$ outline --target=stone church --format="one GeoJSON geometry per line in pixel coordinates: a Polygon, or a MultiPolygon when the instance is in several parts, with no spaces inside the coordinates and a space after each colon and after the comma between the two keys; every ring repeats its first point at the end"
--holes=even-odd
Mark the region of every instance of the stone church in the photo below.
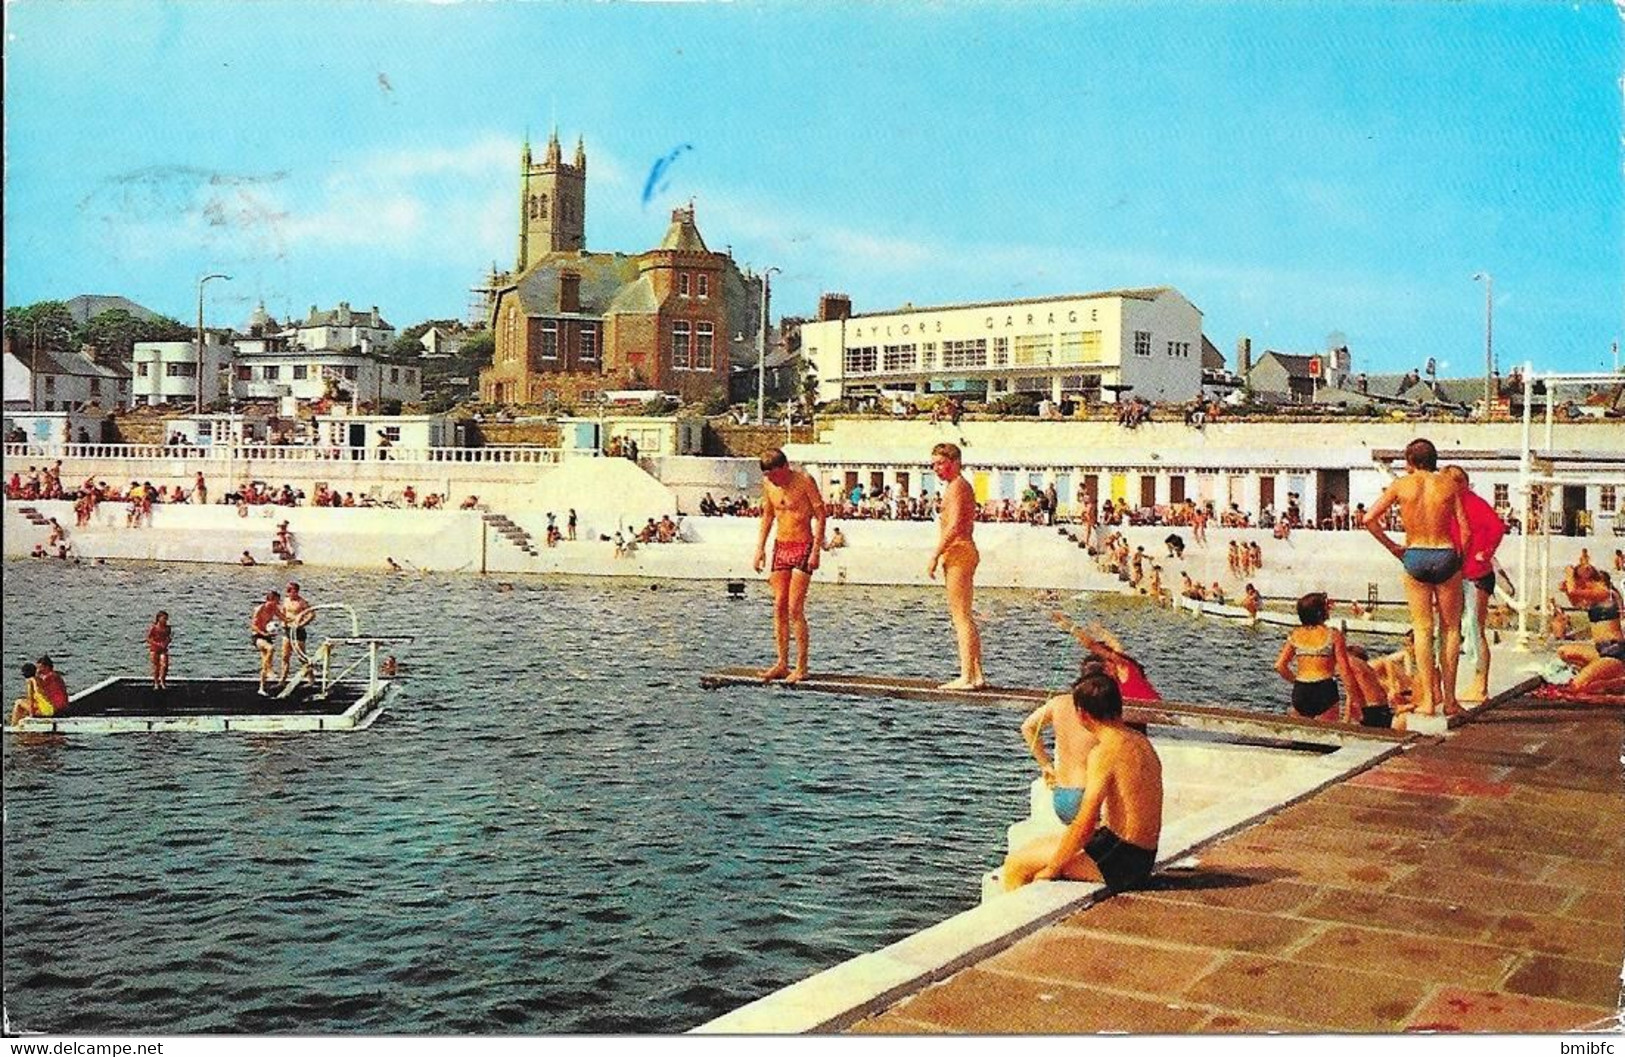
{"type": "Polygon", "coordinates": [[[729,254],[710,251],[698,230],[693,205],[673,210],[669,227],[658,246],[639,254],[588,252],[585,240],[587,158],[584,143],[578,139],[572,163],[565,163],[555,131],[539,164],[526,143],[521,156],[517,269],[493,282],[489,322],[495,341],[493,363],[480,373],[480,398],[487,403],[540,404],[589,398],[604,390],[655,389],[695,402],[726,394],[734,350],[754,352],[762,285],[759,277],[743,274],[729,254]]]}

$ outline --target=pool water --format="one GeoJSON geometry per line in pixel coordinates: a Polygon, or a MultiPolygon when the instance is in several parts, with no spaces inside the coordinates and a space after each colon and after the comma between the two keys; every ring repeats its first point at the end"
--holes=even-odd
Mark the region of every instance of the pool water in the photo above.
{"type": "MultiPolygon", "coordinates": [[[[299,569],[307,596],[355,605],[367,631],[416,634],[399,652],[403,683],[373,728],[359,734],[7,736],[4,754],[4,996],[13,1029],[54,1033],[629,1033],[682,1031],[846,958],[875,949],[977,903],[979,874],[1003,857],[1006,825],[1024,815],[1033,766],[1019,737],[1019,708],[833,697],[776,688],[698,689],[702,671],[771,661],[770,601],[762,583],[733,601],[720,583],[396,575],[299,569]]],[[[174,624],[173,677],[253,674],[247,615],[265,590],[283,586],[274,569],[8,561],[5,567],[4,684],[8,703],[20,690],[19,664],[50,652],[74,691],[110,675],[143,673],[145,628],[160,607],[174,624]]],[[[1169,699],[1283,710],[1284,686],[1270,670],[1280,634],[1182,617],[1128,600],[1083,601],[1051,593],[995,591],[979,594],[989,677],[1008,685],[1061,686],[1074,674],[1080,650],[1045,617],[1057,605],[1112,626],[1169,699]]],[[[817,584],[809,601],[815,669],[951,677],[956,663],[940,591],[817,584]]],[[[342,634],[338,614],[322,614],[315,631],[342,634]]]]}

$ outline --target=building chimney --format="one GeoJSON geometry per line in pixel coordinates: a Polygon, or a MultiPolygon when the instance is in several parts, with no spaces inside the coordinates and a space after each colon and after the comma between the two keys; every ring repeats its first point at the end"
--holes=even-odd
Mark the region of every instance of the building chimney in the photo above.
{"type": "Polygon", "coordinates": [[[1252,364],[1251,353],[1251,343],[1250,338],[1244,336],[1238,339],[1236,350],[1237,372],[1239,376],[1246,377],[1250,372],[1252,364]]]}
{"type": "Polygon", "coordinates": [[[818,321],[842,320],[849,319],[852,313],[852,309],[850,296],[842,293],[826,293],[820,296],[818,321]]]}
{"type": "Polygon", "coordinates": [[[559,275],[559,312],[564,313],[577,313],[581,312],[580,293],[580,274],[568,271],[561,271],[559,275]]]}

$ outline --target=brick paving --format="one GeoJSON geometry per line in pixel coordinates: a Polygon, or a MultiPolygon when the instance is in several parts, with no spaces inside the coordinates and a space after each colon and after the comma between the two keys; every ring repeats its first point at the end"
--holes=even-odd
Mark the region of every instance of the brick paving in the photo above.
{"type": "Polygon", "coordinates": [[[848,1028],[853,1033],[1394,1033],[1410,1031],[1531,1033],[1618,1029],[1625,944],[1625,708],[1575,706],[1525,697],[1484,711],[1443,739],[1431,740],[1198,852],[1196,869],[1160,874],[1151,889],[1105,899],[848,1028]]]}

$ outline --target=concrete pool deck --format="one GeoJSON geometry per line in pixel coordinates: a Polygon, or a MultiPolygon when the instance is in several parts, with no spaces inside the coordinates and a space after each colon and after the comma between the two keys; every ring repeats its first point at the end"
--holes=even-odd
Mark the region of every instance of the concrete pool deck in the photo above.
{"type": "Polygon", "coordinates": [[[1617,1028],[1625,937],[1625,790],[1620,765],[1625,711],[1523,697],[1514,688],[1441,738],[1414,735],[1403,746],[1371,747],[1367,762],[1321,757],[1328,770],[1316,784],[1300,773],[1301,790],[1248,788],[1253,814],[1239,825],[1208,825],[1209,837],[1177,850],[1198,828],[1183,821],[1165,828],[1161,869],[1150,890],[1106,898],[1096,885],[1036,884],[761,999],[695,1030],[706,1033],[800,1032],[961,1033],[1547,1032],[1617,1028]]]}

